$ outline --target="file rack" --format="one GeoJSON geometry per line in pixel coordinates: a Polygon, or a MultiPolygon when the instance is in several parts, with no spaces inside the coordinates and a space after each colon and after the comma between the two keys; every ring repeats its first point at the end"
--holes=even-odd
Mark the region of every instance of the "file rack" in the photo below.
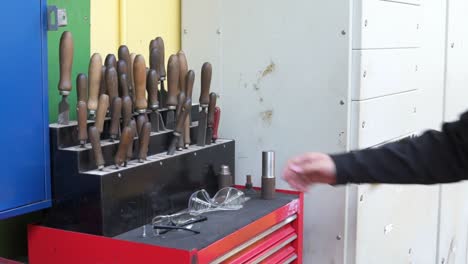
{"type": "MultiPolygon", "coordinates": [[[[217,173],[221,165],[229,165],[234,176],[234,162],[235,144],[233,140],[218,139],[215,143],[201,147],[194,145],[198,126],[198,104],[192,108],[191,133],[192,145],[172,156],[166,154],[173,133],[172,129],[151,134],[147,161],[139,163],[135,155],[126,167],[116,168],[113,162],[120,141],[111,141],[107,132],[110,120],[106,120],[104,131],[101,136],[101,147],[106,166],[103,170],[97,170],[94,160],[94,154],[90,144],[81,147],[77,139],[77,123],[72,121],[68,126],[50,124],[51,161],[53,205],[46,215],[44,224],[50,227],[112,237],[148,223],[156,215],[173,213],[186,208],[191,193],[204,188],[212,195],[217,191],[217,173]]],[[[138,152],[138,140],[134,139],[134,154],[138,152]]],[[[166,109],[159,110],[164,120],[166,109]]],[[[88,121],[88,126],[93,125],[94,121],[88,121]]]]}

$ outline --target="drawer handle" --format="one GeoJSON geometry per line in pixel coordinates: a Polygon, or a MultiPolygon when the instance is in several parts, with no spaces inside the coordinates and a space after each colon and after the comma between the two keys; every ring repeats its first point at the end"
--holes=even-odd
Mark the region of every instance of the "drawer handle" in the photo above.
{"type": "Polygon", "coordinates": [[[293,236],[284,241],[278,245],[270,249],[260,256],[259,258],[252,262],[252,264],[256,264],[260,263],[265,259],[281,249],[282,248],[289,244],[291,242],[297,239],[297,235],[295,233],[293,236]]]}

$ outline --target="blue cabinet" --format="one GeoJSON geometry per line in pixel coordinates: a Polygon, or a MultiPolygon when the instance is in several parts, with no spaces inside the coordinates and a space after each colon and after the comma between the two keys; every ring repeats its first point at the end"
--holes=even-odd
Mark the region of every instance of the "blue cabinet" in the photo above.
{"type": "Polygon", "coordinates": [[[23,0],[21,1],[5,1],[2,5],[0,50],[0,85],[1,89],[0,110],[0,220],[9,217],[49,207],[51,203],[50,181],[48,114],[47,57],[47,31],[46,0],[23,0]]]}

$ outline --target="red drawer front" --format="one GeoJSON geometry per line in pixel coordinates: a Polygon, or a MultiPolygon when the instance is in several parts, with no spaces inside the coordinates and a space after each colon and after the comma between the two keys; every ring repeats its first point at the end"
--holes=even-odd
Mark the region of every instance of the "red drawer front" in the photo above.
{"type": "Polygon", "coordinates": [[[267,252],[275,246],[278,242],[295,236],[296,234],[295,229],[290,225],[285,226],[279,230],[248,247],[236,255],[227,260],[225,263],[234,264],[249,263],[249,261],[254,259],[263,253],[267,252]]]}
{"type": "Polygon", "coordinates": [[[286,237],[279,241],[271,247],[256,256],[252,259],[245,263],[247,264],[251,264],[264,263],[265,259],[266,259],[272,255],[285,247],[289,246],[293,246],[291,242],[298,238],[296,234],[292,234],[287,237],[286,237]]]}
{"type": "Polygon", "coordinates": [[[291,263],[287,261],[291,261],[296,260],[297,256],[295,248],[290,245],[289,245],[285,247],[284,247],[272,255],[265,259],[262,263],[265,264],[287,263],[291,263]]]}
{"type": "Polygon", "coordinates": [[[28,227],[28,238],[29,258],[30,264],[93,264],[128,263],[192,263],[192,258],[195,252],[184,251],[170,248],[156,247],[151,245],[136,243],[104,237],[32,225],[28,227]]]}

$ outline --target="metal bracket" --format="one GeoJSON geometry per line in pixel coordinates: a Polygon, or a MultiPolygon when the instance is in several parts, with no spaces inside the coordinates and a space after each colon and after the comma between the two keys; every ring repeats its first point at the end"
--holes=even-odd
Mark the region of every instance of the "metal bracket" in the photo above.
{"type": "Polygon", "coordinates": [[[59,9],[55,6],[47,6],[47,17],[48,31],[57,31],[59,27],[63,27],[68,25],[66,9],[59,9]]]}

